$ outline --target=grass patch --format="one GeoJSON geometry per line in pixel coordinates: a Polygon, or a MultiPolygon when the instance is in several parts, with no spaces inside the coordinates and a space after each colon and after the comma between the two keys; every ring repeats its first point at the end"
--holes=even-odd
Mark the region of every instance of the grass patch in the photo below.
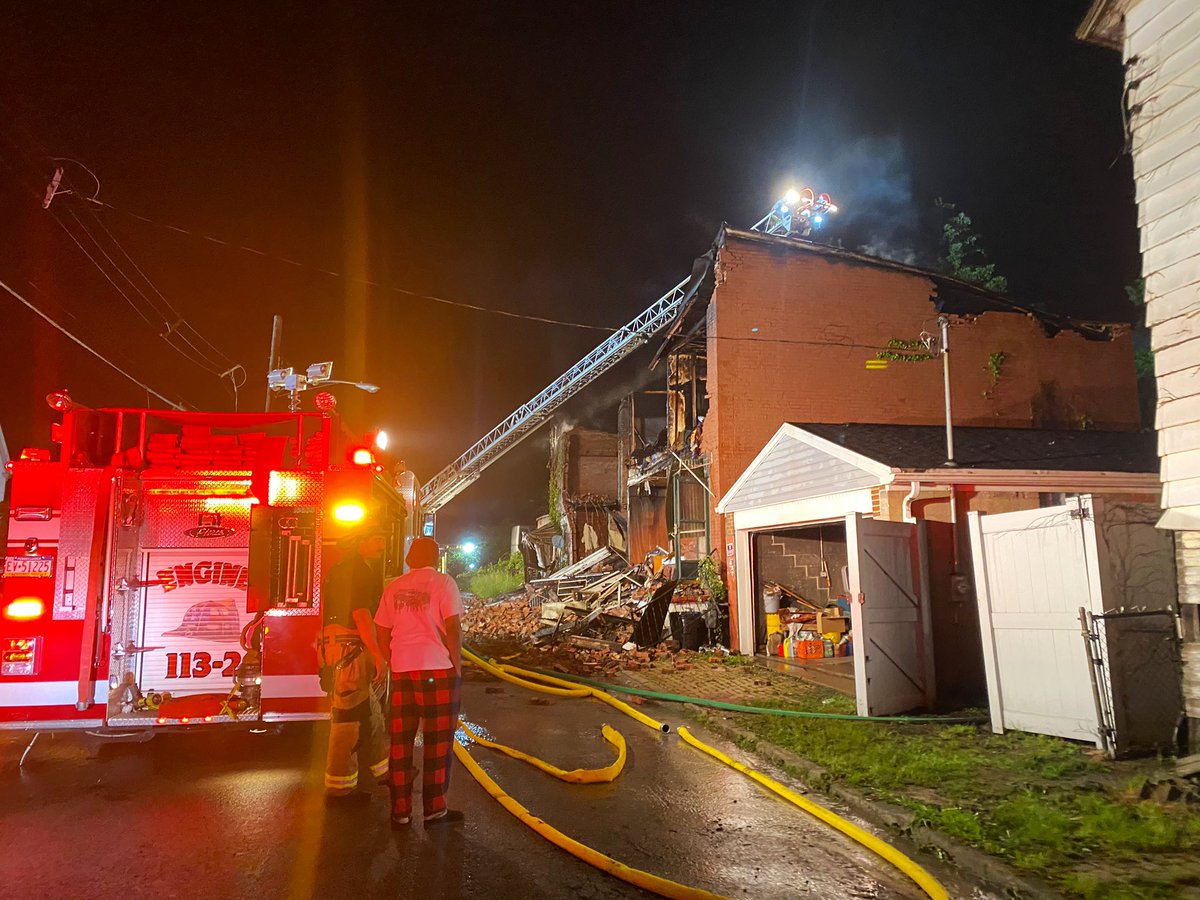
{"type": "Polygon", "coordinates": [[[478,597],[488,599],[520,589],[524,583],[524,562],[520,553],[514,553],[509,557],[483,567],[471,575],[467,581],[467,589],[478,597]]]}
{"type": "MultiPolygon", "coordinates": [[[[912,810],[918,822],[1003,859],[1020,870],[1046,878],[1070,896],[1101,900],[1177,896],[1182,886],[1200,883],[1200,811],[1185,804],[1160,804],[1134,799],[1132,771],[1148,772],[1153,763],[1110,763],[1096,759],[1085,746],[1049,737],[1012,732],[997,736],[985,727],[966,725],[917,725],[763,716],[735,716],[741,725],[761,739],[790,750],[826,769],[831,783],[852,786],[912,810]]],[[[823,712],[854,712],[851,699],[816,687],[799,696],[759,702],[760,706],[823,712]]]]}

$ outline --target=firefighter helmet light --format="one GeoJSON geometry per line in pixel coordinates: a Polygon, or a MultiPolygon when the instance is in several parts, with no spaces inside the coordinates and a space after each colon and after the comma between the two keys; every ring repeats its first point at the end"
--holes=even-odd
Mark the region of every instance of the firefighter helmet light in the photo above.
{"type": "Polygon", "coordinates": [[[810,186],[799,190],[790,189],[779,199],[771,211],[753,226],[752,230],[780,236],[809,237],[814,230],[821,228],[830,215],[839,212],[828,193],[817,194],[810,186]]]}

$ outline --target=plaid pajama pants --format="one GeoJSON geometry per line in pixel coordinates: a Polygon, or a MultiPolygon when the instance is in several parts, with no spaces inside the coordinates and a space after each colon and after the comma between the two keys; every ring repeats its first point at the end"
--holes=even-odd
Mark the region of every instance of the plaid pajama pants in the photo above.
{"type": "Polygon", "coordinates": [[[456,730],[461,696],[461,676],[452,669],[392,673],[391,716],[391,775],[393,816],[411,816],[412,800],[414,743],[418,727],[423,729],[423,766],[422,795],[424,815],[429,816],[446,808],[446,794],[449,784],[454,735],[456,730]]]}

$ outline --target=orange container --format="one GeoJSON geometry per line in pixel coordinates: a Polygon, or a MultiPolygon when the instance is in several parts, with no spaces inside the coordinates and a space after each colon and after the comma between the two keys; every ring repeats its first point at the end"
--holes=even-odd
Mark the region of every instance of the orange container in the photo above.
{"type": "Polygon", "coordinates": [[[805,641],[800,642],[800,651],[798,655],[803,658],[823,658],[824,654],[824,648],[823,641],[818,639],[805,641]]]}

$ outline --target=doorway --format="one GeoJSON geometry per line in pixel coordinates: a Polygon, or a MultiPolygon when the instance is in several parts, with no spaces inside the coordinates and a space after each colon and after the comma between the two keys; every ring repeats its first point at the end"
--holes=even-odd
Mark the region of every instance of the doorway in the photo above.
{"type": "Polygon", "coordinates": [[[753,535],[755,619],[754,625],[756,653],[769,656],[785,665],[803,667],[806,678],[853,696],[854,690],[848,559],[845,523],[839,521],[808,526],[783,528],[759,532],[753,535]]]}
{"type": "Polygon", "coordinates": [[[843,519],[821,523],[790,524],[739,532],[739,540],[748,543],[752,593],[743,609],[754,621],[743,621],[753,636],[755,654],[769,655],[774,665],[793,667],[806,679],[855,696],[859,715],[884,715],[930,707],[936,699],[929,611],[928,564],[925,523],[893,522],[851,513],[843,519]],[[779,615],[767,611],[778,602],[779,615]],[[784,637],[772,639],[769,630],[784,637]]]}

